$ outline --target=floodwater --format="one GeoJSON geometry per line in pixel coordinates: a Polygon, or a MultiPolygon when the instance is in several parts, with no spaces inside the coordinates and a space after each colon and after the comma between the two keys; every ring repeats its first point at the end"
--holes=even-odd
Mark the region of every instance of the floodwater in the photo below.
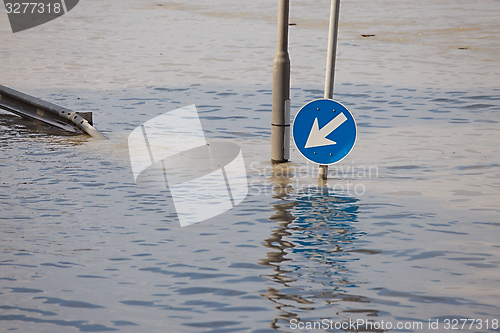
{"type": "MultiPolygon", "coordinates": [[[[497,332],[500,318],[500,248],[498,241],[500,224],[500,159],[500,86],[499,27],[500,1],[342,1],[339,38],[335,98],[351,110],[358,123],[358,140],[350,156],[331,168],[327,184],[318,184],[317,169],[292,148],[291,162],[281,168],[272,168],[269,154],[272,66],[275,48],[277,1],[158,1],[112,0],[99,2],[83,1],[69,13],[42,26],[12,35],[4,9],[0,5],[0,83],[78,111],[94,111],[95,126],[109,138],[108,142],[68,135],[1,113],[0,119],[0,331],[37,332],[266,332],[371,331],[444,332],[497,332]],[[129,134],[137,127],[161,113],[196,103],[207,141],[235,142],[242,150],[248,175],[249,195],[238,207],[201,223],[180,228],[170,192],[136,186],[126,145],[129,134]],[[345,326],[350,320],[361,322],[359,327],[345,326]]],[[[322,97],[330,1],[291,1],[290,54],[292,65],[292,116],[308,101],[322,97]]]]}

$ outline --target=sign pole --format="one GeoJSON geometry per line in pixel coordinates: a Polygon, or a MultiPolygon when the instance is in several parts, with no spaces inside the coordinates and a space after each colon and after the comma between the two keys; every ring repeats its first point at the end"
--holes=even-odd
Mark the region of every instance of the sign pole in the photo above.
{"type": "MultiPolygon", "coordinates": [[[[325,99],[333,99],[334,80],[335,72],[336,53],[337,45],[338,26],[340,6],[340,0],[331,0],[331,7],[329,31],[326,74],[324,96],[325,99]]],[[[319,165],[319,178],[325,180],[327,179],[328,175],[328,165],[319,165]]]]}
{"type": "Polygon", "coordinates": [[[290,132],[290,61],[288,51],[288,33],[289,11],[289,0],[279,0],[278,13],[278,22],[277,49],[273,64],[273,83],[272,106],[271,148],[271,160],[274,164],[287,162],[289,158],[290,132]]]}

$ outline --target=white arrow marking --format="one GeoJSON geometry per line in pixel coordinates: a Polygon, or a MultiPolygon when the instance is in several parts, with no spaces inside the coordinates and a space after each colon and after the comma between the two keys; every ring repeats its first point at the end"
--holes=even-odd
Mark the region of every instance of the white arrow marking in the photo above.
{"type": "Polygon", "coordinates": [[[346,116],[342,113],[341,113],[319,130],[318,119],[319,118],[315,118],[315,119],[305,146],[305,148],[317,147],[321,146],[332,145],[336,144],[336,142],[326,138],[326,137],[336,129],[347,120],[346,116]]]}

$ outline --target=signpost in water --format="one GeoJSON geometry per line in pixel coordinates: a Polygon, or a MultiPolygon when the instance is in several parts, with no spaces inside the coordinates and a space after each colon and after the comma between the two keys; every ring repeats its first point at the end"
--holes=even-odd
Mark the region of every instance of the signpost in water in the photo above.
{"type": "Polygon", "coordinates": [[[328,165],[339,162],[349,154],[355,144],[357,133],[356,123],[350,112],[341,104],[333,100],[333,95],[337,42],[340,0],[332,0],[331,7],[328,46],[324,99],[316,100],[308,103],[300,109],[295,117],[293,127],[293,137],[297,148],[305,158],[314,163],[319,164],[319,178],[325,181],[328,177],[328,165]]]}
{"type": "MultiPolygon", "coordinates": [[[[325,82],[324,99],[333,99],[334,80],[335,72],[336,54],[337,46],[338,26],[340,7],[340,0],[332,0],[331,6],[329,32],[326,74],[325,82]]],[[[319,178],[325,180],[328,178],[328,165],[323,164],[319,166],[319,178]]]]}

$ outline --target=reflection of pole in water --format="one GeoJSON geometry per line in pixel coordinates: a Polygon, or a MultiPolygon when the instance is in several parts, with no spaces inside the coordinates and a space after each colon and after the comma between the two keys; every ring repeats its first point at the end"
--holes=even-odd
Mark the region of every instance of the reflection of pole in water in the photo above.
{"type": "MultiPolygon", "coordinates": [[[[274,220],[278,222],[279,227],[273,230],[271,236],[264,240],[264,246],[277,251],[267,253],[266,258],[261,260],[262,265],[275,267],[276,274],[268,276],[275,282],[286,284],[286,277],[281,276],[288,271],[281,271],[279,265],[282,261],[289,260],[285,258],[286,254],[285,250],[294,246],[292,243],[283,240],[283,238],[292,235],[288,230],[288,226],[295,218],[291,212],[298,203],[291,201],[288,202],[282,202],[272,205],[275,212],[269,219],[274,220]]],[[[274,185],[273,198],[280,199],[284,201],[288,198],[290,192],[294,190],[291,184],[290,176],[284,165],[274,165],[272,174],[270,179],[274,185]]]]}
{"type": "MultiPolygon", "coordinates": [[[[265,258],[260,261],[260,265],[270,266],[274,267],[274,274],[264,276],[272,281],[283,285],[288,288],[288,283],[295,281],[286,276],[290,271],[280,269],[280,263],[291,259],[285,258],[287,249],[294,248],[293,244],[282,238],[293,235],[288,230],[288,225],[294,221],[295,217],[291,212],[298,202],[293,201],[286,201],[290,194],[294,189],[291,185],[290,175],[287,171],[285,165],[274,165],[272,174],[270,178],[274,185],[273,198],[280,199],[285,202],[273,204],[273,208],[276,212],[268,219],[278,221],[279,227],[273,230],[271,236],[264,240],[264,246],[276,251],[268,252],[265,258]]],[[[313,303],[294,295],[288,295],[281,293],[279,289],[273,288],[268,288],[267,292],[262,296],[275,303],[278,310],[285,312],[281,317],[290,320],[297,317],[297,315],[285,309],[289,306],[279,301],[290,297],[298,303],[305,304],[313,303]]],[[[274,329],[278,329],[278,318],[275,318],[273,322],[270,326],[274,329]]]]}
{"type": "MultiPolygon", "coordinates": [[[[348,294],[344,288],[356,287],[358,283],[350,281],[347,277],[348,271],[346,264],[349,260],[349,254],[342,249],[362,235],[353,228],[352,223],[357,221],[358,205],[353,205],[358,199],[332,195],[326,187],[317,187],[313,193],[309,191],[302,196],[292,184],[292,175],[288,172],[286,164],[273,165],[273,173],[269,179],[274,185],[273,198],[281,200],[273,204],[274,213],[269,219],[277,222],[278,226],[272,230],[270,237],[264,240],[264,246],[271,249],[259,264],[274,267],[273,273],[263,277],[277,284],[276,288],[270,287],[262,296],[273,302],[281,313],[271,324],[271,329],[280,329],[279,321],[300,320],[298,313],[321,310],[327,304],[336,308],[330,315],[339,316],[338,320],[347,320],[353,312],[340,307],[340,302],[370,303],[366,297],[348,294]],[[315,300],[322,300],[318,304],[315,300]]],[[[360,312],[377,315],[372,308],[360,312]]]]}

